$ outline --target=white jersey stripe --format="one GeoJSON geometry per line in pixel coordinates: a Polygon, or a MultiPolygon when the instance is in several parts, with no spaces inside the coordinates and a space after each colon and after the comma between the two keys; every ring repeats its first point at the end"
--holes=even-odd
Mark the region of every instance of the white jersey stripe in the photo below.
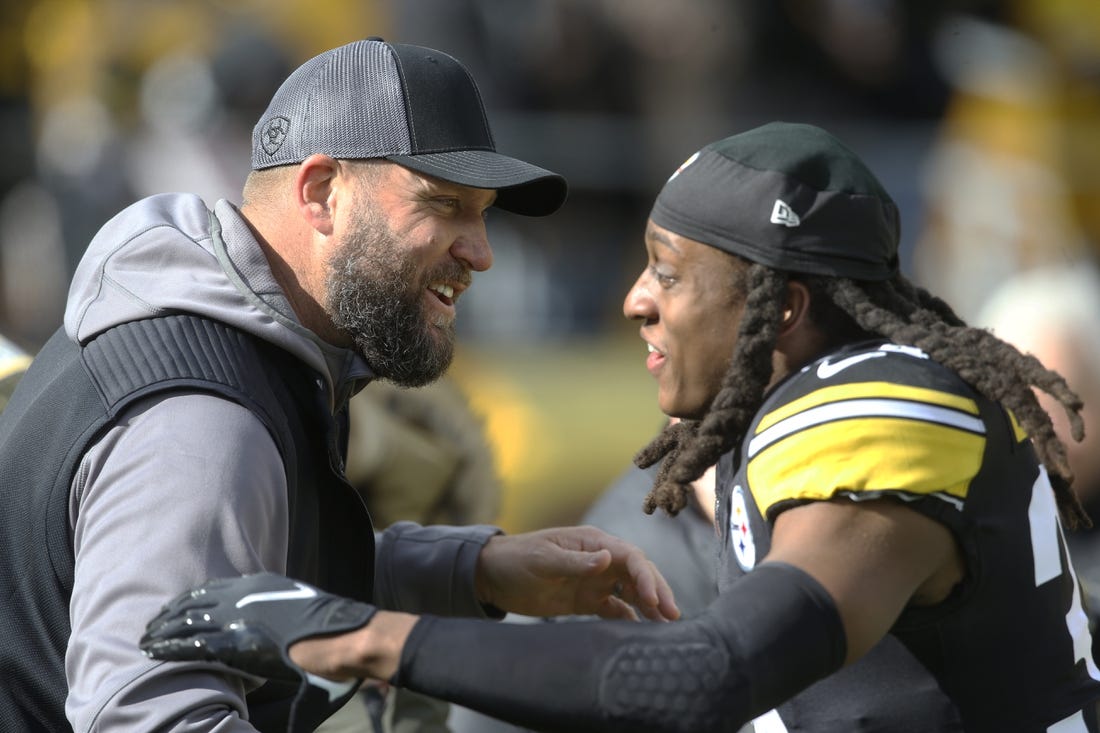
{"type": "Polygon", "coordinates": [[[1065,719],[1047,728],[1047,733],[1087,733],[1088,729],[1083,716],[1082,712],[1078,712],[1065,719]]]}
{"type": "Polygon", "coordinates": [[[738,733],[747,733],[748,729],[755,733],[788,733],[788,729],[783,722],[777,711],[774,709],[756,718],[751,723],[751,727],[747,726],[738,733]]]}
{"type": "Polygon", "coordinates": [[[750,459],[765,448],[791,434],[818,425],[838,420],[865,417],[888,417],[910,419],[939,424],[984,435],[986,431],[983,423],[979,418],[948,408],[912,401],[888,399],[856,399],[831,403],[812,408],[776,423],[750,440],[748,454],[750,459]]]}

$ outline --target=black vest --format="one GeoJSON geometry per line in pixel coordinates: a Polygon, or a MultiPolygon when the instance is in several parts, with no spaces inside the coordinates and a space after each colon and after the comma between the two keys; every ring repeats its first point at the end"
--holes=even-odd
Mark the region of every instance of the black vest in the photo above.
{"type": "MultiPolygon", "coordinates": [[[[64,656],[70,632],[68,612],[75,561],[67,507],[74,474],[86,449],[137,399],[168,390],[200,390],[220,395],[250,409],[265,424],[282,454],[288,483],[290,532],[287,573],[341,595],[369,601],[373,575],[373,530],[362,499],[343,477],[347,435],[346,409],[332,418],[320,375],[285,351],[223,324],[193,316],[177,315],[121,324],[80,347],[59,330],[41,350],[0,416],[0,680],[0,731],[66,731],[64,656]]],[[[293,688],[268,684],[248,697],[250,720],[260,730],[286,731],[293,688]]],[[[311,694],[297,705],[295,720],[309,730],[329,714],[327,697],[311,694]]]]}

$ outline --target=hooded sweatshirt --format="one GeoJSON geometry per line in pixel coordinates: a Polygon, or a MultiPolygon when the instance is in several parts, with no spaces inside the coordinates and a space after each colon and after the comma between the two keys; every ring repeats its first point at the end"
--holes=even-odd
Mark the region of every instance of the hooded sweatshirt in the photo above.
{"type": "MultiPolygon", "coordinates": [[[[258,686],[261,680],[203,663],[162,663],[145,658],[136,645],[147,623],[170,598],[209,579],[265,571],[286,572],[289,548],[287,479],[282,458],[271,434],[253,411],[229,399],[203,391],[174,391],[143,398],[129,406],[83,455],[72,483],[68,508],[76,566],[70,608],[71,633],[64,663],[69,692],[64,711],[75,731],[249,731],[244,694],[258,686]]],[[[328,344],[300,324],[248,225],[234,205],[222,199],[211,212],[197,195],[165,194],[141,200],[110,220],[94,238],[75,273],[67,300],[64,328],[69,339],[82,344],[117,325],[161,315],[192,314],[229,325],[285,350],[313,370],[333,414],[345,409],[348,398],[372,379],[370,369],[356,352],[328,344]]],[[[451,528],[398,523],[377,536],[373,603],[388,609],[456,615],[485,615],[474,594],[474,570],[481,547],[498,529],[486,526],[451,528]]]]}

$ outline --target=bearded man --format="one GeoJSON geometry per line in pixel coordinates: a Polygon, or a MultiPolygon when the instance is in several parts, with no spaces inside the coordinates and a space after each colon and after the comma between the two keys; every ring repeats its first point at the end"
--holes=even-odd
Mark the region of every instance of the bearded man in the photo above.
{"type": "Polygon", "coordinates": [[[108,222],[93,239],[73,278],[63,327],[42,347],[0,420],[0,574],[3,641],[0,645],[0,730],[195,731],[311,730],[355,692],[310,676],[280,685],[210,663],[171,665],[145,658],[136,644],[147,618],[176,594],[209,578],[269,571],[293,574],[326,589],[389,608],[481,617],[597,612],[608,617],[674,617],[677,613],[666,583],[637,548],[588,527],[506,536],[490,525],[451,529],[400,523],[375,536],[366,507],[344,476],[348,399],[374,379],[419,386],[440,377],[452,359],[456,300],[493,261],[483,216],[491,206],[534,217],[553,213],[566,199],[566,183],[559,175],[496,152],[476,85],[460,62],[436,50],[369,39],[328,51],[304,63],[280,87],[252,133],[252,165],[241,206],[219,200],[210,211],[198,195],[160,194],[135,203],[108,222]]]}

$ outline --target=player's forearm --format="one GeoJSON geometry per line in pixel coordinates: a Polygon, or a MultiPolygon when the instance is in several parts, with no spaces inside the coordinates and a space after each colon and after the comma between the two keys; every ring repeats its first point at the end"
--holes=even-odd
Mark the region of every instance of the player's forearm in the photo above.
{"type": "Polygon", "coordinates": [[[526,625],[477,623],[465,620],[424,617],[406,637],[395,684],[450,701],[526,727],[549,730],[684,733],[697,730],[732,731],[840,667],[845,655],[844,631],[835,608],[821,586],[792,566],[763,565],[701,615],[689,621],[667,624],[609,622],[526,625]]]}
{"type": "Polygon", "coordinates": [[[462,620],[425,617],[410,634],[394,684],[456,703],[529,729],[586,733],[736,731],[748,697],[742,671],[733,667],[721,645],[701,634],[702,629],[690,623],[663,625],[616,621],[529,625],[497,624],[491,628],[462,620]]]}

